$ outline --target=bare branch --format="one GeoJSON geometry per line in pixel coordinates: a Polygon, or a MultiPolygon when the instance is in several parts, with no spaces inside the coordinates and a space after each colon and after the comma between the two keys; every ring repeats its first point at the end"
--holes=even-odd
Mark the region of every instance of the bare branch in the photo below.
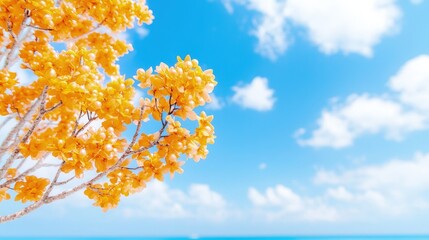
{"type": "Polygon", "coordinates": [[[44,110],[45,112],[43,113],[47,113],[52,111],[56,109],[62,105],[62,101],[59,102],[50,108],[44,110]]]}
{"type": "Polygon", "coordinates": [[[143,105],[142,107],[141,105],[139,119],[136,129],[136,130],[134,134],[131,142],[129,146],[128,147],[127,151],[130,151],[135,143],[137,139],[137,137],[140,131],[141,127],[142,120],[143,116],[144,108],[145,110],[145,105],[143,105]]]}
{"type": "Polygon", "coordinates": [[[57,182],[54,184],[55,186],[64,185],[68,183],[77,177],[73,176],[72,177],[64,181],[58,182],[57,182]]]}
{"type": "Polygon", "coordinates": [[[61,175],[62,171],[61,172],[61,167],[64,163],[64,161],[58,169],[55,175],[48,188],[45,192],[41,199],[38,201],[44,202],[49,196],[58,180],[60,175],[61,175]]]}
{"type": "Polygon", "coordinates": [[[43,205],[43,202],[38,201],[38,202],[32,204],[28,206],[21,210],[9,215],[3,216],[0,217],[0,224],[6,222],[14,220],[27,214],[37,209],[43,205]]]}
{"type": "Polygon", "coordinates": [[[37,209],[46,203],[47,202],[45,202],[52,190],[53,190],[55,183],[57,183],[59,177],[61,173],[61,169],[60,167],[56,173],[56,174],[48,188],[40,200],[28,206],[21,210],[9,215],[3,216],[0,217],[0,224],[5,222],[14,220],[27,214],[37,209]]]}
{"type": "Polygon", "coordinates": [[[132,167],[134,168],[128,167],[121,167],[121,169],[134,170],[135,170],[143,169],[143,166],[140,166],[136,167],[132,167]]]}
{"type": "Polygon", "coordinates": [[[76,119],[74,127],[72,132],[72,136],[74,136],[76,131],[79,124],[79,121],[83,115],[83,113],[82,108],[79,113],[79,115],[76,119]]]}
{"type": "Polygon", "coordinates": [[[19,171],[19,169],[23,166],[27,159],[28,158],[25,158],[21,156],[22,157],[18,157],[17,160],[20,159],[22,159],[20,163],[16,166],[17,171],[19,171]]]}
{"type": "Polygon", "coordinates": [[[83,125],[75,134],[73,134],[74,137],[75,135],[75,137],[87,127],[95,120],[98,118],[97,116],[89,118],[89,117],[88,115],[89,120],[85,125],[84,123],[84,127],[83,125]]]}
{"type": "Polygon", "coordinates": [[[43,28],[38,26],[34,26],[30,24],[26,24],[25,26],[40,30],[51,31],[55,29],[49,28],[43,28]]]}
{"type": "Polygon", "coordinates": [[[168,124],[168,122],[164,121],[161,128],[158,132],[159,137],[154,141],[152,143],[150,147],[145,147],[132,151],[130,151],[129,155],[132,155],[140,153],[147,150],[156,145],[159,144],[159,140],[160,140],[165,129],[168,124]]]}

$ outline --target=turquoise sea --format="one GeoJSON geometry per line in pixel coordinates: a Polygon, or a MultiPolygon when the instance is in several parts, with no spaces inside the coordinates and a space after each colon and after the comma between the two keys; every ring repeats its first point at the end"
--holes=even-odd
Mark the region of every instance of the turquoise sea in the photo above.
{"type": "Polygon", "coordinates": [[[176,238],[168,237],[170,238],[148,237],[38,237],[34,238],[30,237],[9,237],[0,237],[0,239],[21,240],[192,240],[196,239],[201,240],[429,240],[429,235],[427,236],[304,236],[306,237],[301,236],[291,237],[293,236],[285,237],[186,237],[176,238]]]}

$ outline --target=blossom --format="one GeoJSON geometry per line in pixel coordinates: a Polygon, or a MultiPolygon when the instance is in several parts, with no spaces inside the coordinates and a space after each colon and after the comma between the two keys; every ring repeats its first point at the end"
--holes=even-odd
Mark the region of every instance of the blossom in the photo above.
{"type": "Polygon", "coordinates": [[[14,187],[14,191],[17,193],[15,197],[15,201],[20,201],[24,203],[28,201],[36,201],[40,200],[43,195],[45,189],[49,183],[49,180],[45,178],[39,178],[35,176],[26,176],[24,181],[17,181],[14,187]]]}
{"type": "Polygon", "coordinates": [[[121,198],[142,190],[150,180],[162,181],[165,174],[183,173],[184,160],[191,158],[197,161],[208,156],[207,144],[214,144],[214,129],[211,123],[213,117],[199,111],[199,107],[211,101],[210,94],[217,83],[212,70],[202,69],[197,60],[187,56],[183,59],[179,57],[173,67],[163,63],[146,70],[138,69],[132,79],[121,74],[117,59],[133,50],[132,45],[115,37],[117,33],[123,32],[137,24],[150,24],[154,17],[144,0],[66,0],[62,1],[48,0],[38,1],[16,0],[5,0],[0,3],[0,42],[2,51],[0,55],[0,115],[17,121],[17,125],[11,130],[0,150],[0,201],[9,199],[12,194],[15,201],[45,204],[61,199],[66,192],[57,186],[68,184],[74,186],[66,191],[75,192],[85,188],[84,194],[104,210],[117,206],[121,198]],[[16,72],[9,70],[16,61],[20,62],[20,68],[32,72],[36,79],[32,82],[23,86],[16,72]],[[46,178],[36,171],[48,167],[57,171],[55,177],[46,178]],[[137,90],[146,92],[146,98],[135,104],[133,100],[137,90]],[[159,127],[153,132],[145,132],[141,126],[144,122],[159,127]],[[196,121],[198,126],[194,129],[185,127],[184,121],[196,121]],[[56,163],[46,163],[47,157],[55,159],[56,163]],[[72,177],[64,181],[59,181],[66,175],[72,177]],[[23,163],[31,167],[24,170],[23,163]],[[65,46],[60,51],[58,45],[65,46]]]}

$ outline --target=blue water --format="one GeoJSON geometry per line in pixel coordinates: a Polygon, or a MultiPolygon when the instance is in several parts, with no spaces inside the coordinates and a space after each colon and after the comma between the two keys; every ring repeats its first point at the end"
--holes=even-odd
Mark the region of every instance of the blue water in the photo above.
{"type": "Polygon", "coordinates": [[[204,240],[429,240],[429,236],[310,236],[304,237],[203,237],[197,238],[193,237],[173,238],[165,238],[137,237],[38,237],[34,238],[28,237],[11,238],[5,237],[0,237],[0,239],[23,240],[189,240],[193,239],[204,240]]]}

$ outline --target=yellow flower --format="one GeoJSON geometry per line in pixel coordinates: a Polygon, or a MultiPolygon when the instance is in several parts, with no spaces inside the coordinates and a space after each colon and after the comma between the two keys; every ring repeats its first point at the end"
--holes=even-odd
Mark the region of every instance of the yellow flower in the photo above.
{"type": "MultiPolygon", "coordinates": [[[[18,121],[26,121],[14,135],[6,154],[16,153],[16,157],[4,175],[4,180],[14,180],[18,174],[19,158],[28,158],[38,161],[45,156],[51,156],[63,162],[58,168],[63,173],[74,174],[73,183],[86,181],[83,176],[102,173],[105,177],[87,188],[84,194],[104,210],[117,206],[122,196],[127,196],[144,188],[146,183],[155,179],[162,181],[167,174],[183,173],[181,157],[192,158],[196,161],[206,157],[208,144],[214,144],[214,129],[211,123],[213,118],[200,111],[200,107],[211,101],[210,95],[217,83],[211,70],[203,70],[196,59],[187,56],[183,59],[179,57],[173,67],[163,63],[153,68],[138,69],[133,79],[121,75],[118,59],[132,50],[132,45],[116,37],[118,33],[123,32],[137,24],[150,24],[154,17],[144,0],[69,0],[65,1],[47,0],[39,1],[17,0],[3,0],[0,4],[0,35],[1,51],[6,57],[2,58],[0,74],[0,115],[14,118],[18,121]],[[33,82],[23,85],[16,72],[8,70],[17,61],[21,63],[20,68],[32,72],[36,78],[33,82]],[[146,95],[138,104],[134,103],[138,91],[146,95]],[[185,120],[193,121],[197,124],[186,124],[185,120]],[[58,44],[64,45],[64,49],[58,50],[58,44]],[[129,134],[138,128],[138,133],[129,134]]],[[[45,192],[51,180],[28,175],[0,190],[0,201],[8,199],[12,196],[21,203],[39,201],[45,192]]]]}
{"type": "Polygon", "coordinates": [[[8,189],[6,188],[1,188],[0,191],[0,202],[4,200],[9,200],[10,198],[10,194],[8,193],[7,192],[8,189]]]}
{"type": "Polygon", "coordinates": [[[34,202],[40,200],[44,193],[45,189],[49,183],[49,179],[43,178],[39,178],[35,176],[25,176],[25,181],[19,181],[15,183],[14,187],[14,191],[17,193],[15,197],[15,201],[20,201],[24,203],[28,201],[32,201],[34,202]]]}

